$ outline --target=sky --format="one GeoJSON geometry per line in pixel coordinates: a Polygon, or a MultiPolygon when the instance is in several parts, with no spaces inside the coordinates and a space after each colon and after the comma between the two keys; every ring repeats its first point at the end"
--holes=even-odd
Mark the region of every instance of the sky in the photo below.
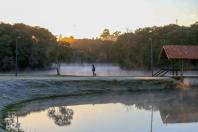
{"type": "Polygon", "coordinates": [[[111,32],[118,31],[124,32],[129,31],[133,31],[138,28],[149,26],[158,26],[170,24],[175,24],[177,19],[179,25],[183,25],[188,26],[198,21],[198,0],[0,0],[0,22],[9,23],[13,24],[16,23],[24,23],[33,26],[38,26],[46,28],[50,30],[54,35],[73,36],[76,38],[90,38],[99,36],[103,29],[108,28],[111,32]]]}

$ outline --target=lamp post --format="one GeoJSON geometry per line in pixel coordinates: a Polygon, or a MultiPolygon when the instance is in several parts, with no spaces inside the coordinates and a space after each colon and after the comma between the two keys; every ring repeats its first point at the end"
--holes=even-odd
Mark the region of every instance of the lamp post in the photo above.
{"type": "Polygon", "coordinates": [[[16,78],[18,75],[18,39],[22,38],[21,37],[17,37],[15,41],[16,41],[15,44],[16,44],[15,49],[16,47],[15,52],[15,74],[16,78]]]}
{"type": "MultiPolygon", "coordinates": [[[[15,45],[16,43],[15,48],[15,75],[17,78],[18,74],[18,40],[22,37],[18,36],[15,41],[15,45]]],[[[34,44],[34,40],[36,44],[38,41],[38,39],[33,35],[32,34],[32,38],[31,38],[34,44]]]]}
{"type": "Polygon", "coordinates": [[[152,38],[149,38],[150,42],[150,63],[152,75],[152,78],[154,74],[153,67],[153,42],[152,38]]]}
{"type": "Polygon", "coordinates": [[[16,47],[15,52],[15,75],[17,78],[18,74],[18,39],[16,37],[16,42],[15,42],[16,44],[15,49],[16,47]]]}

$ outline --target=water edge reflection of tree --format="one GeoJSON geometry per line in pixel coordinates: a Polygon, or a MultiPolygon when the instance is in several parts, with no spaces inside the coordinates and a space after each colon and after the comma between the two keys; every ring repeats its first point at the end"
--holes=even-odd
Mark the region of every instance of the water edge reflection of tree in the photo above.
{"type": "Polygon", "coordinates": [[[55,107],[49,108],[48,112],[48,116],[53,119],[55,124],[59,126],[67,126],[71,124],[71,121],[73,118],[74,111],[71,109],[66,107],[66,106],[63,106],[59,107],[55,107]]]}
{"type": "Polygon", "coordinates": [[[9,112],[7,116],[4,120],[5,128],[6,131],[11,132],[23,132],[25,131],[21,128],[19,127],[21,127],[19,122],[18,121],[18,115],[16,113],[12,112],[10,114],[9,112]]]}

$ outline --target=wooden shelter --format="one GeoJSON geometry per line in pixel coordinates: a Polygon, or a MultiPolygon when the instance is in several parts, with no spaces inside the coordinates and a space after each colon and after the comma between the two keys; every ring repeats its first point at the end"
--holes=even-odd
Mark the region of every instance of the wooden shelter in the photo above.
{"type": "Polygon", "coordinates": [[[181,75],[182,76],[183,76],[183,72],[184,70],[188,70],[189,69],[184,69],[183,62],[186,61],[197,61],[198,59],[198,46],[186,45],[165,45],[165,47],[164,45],[160,54],[160,59],[162,60],[166,59],[164,60],[169,60],[170,63],[171,61],[172,66],[171,70],[170,68],[165,70],[163,71],[165,72],[160,71],[155,74],[156,76],[162,74],[160,73],[165,73],[165,74],[170,71],[174,72],[173,73],[173,77],[175,74],[176,76],[178,75],[178,71],[180,71],[181,75]],[[178,62],[180,62],[180,68],[175,68],[175,64],[176,60],[178,62]]]}
{"type": "Polygon", "coordinates": [[[191,46],[175,45],[165,45],[165,47],[164,45],[161,53],[160,58],[165,58],[171,60],[198,60],[198,46],[191,46]]]}

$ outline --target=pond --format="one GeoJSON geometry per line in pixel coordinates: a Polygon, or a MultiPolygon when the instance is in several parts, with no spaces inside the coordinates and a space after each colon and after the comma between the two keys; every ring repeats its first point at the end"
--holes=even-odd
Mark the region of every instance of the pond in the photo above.
{"type": "Polygon", "coordinates": [[[193,89],[191,90],[181,91],[173,90],[146,92],[121,93],[119,94],[101,94],[81,96],[67,97],[39,100],[34,101],[14,106],[11,110],[7,112],[4,121],[5,127],[7,130],[31,132],[55,132],[53,131],[62,132],[115,132],[160,132],[174,132],[178,131],[183,132],[197,132],[198,128],[198,89],[193,89]]]}

